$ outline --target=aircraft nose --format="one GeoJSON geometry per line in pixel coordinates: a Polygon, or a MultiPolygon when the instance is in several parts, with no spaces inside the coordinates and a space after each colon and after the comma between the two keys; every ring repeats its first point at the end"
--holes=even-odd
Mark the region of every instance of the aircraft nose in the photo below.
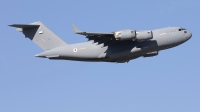
{"type": "Polygon", "coordinates": [[[190,31],[189,34],[190,32],[189,38],[193,37],[192,36],[192,33],[190,31]]]}
{"type": "Polygon", "coordinates": [[[189,31],[187,31],[186,39],[188,40],[189,39],[192,37],[192,33],[189,31]]]}

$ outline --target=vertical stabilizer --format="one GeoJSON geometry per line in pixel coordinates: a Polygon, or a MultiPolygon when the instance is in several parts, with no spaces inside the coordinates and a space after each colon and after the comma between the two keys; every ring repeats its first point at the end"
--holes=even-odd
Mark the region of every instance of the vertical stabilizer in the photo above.
{"type": "Polygon", "coordinates": [[[33,22],[35,23],[27,24],[13,24],[8,26],[17,27],[17,31],[23,32],[22,33],[26,36],[24,37],[28,38],[38,45],[38,46],[44,50],[48,50],[56,47],[67,45],[67,43],[66,43],[60,38],[49,29],[41,22],[33,22]]]}

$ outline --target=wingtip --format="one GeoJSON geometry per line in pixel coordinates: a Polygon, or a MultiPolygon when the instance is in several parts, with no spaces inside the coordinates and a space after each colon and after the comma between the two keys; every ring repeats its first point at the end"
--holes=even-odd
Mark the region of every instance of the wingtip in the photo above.
{"type": "Polygon", "coordinates": [[[41,54],[36,54],[35,57],[46,58],[46,56],[41,54]]]}
{"type": "Polygon", "coordinates": [[[81,31],[73,24],[72,23],[72,27],[75,33],[77,33],[81,31]]]}
{"type": "Polygon", "coordinates": [[[7,26],[14,27],[14,24],[10,24],[7,26]]]}

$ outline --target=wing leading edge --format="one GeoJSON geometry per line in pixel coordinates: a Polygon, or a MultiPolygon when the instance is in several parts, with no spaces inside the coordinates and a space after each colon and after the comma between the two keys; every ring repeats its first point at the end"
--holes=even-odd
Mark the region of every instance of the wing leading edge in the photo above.
{"type": "Polygon", "coordinates": [[[114,32],[109,32],[111,33],[107,32],[89,32],[81,31],[73,24],[72,23],[72,27],[75,33],[78,34],[88,36],[104,36],[109,35],[110,36],[114,36],[114,32]]]}

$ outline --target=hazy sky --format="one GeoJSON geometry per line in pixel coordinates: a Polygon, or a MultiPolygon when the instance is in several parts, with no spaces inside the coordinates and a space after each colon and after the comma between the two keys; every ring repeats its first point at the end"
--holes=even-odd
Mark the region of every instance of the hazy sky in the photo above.
{"type": "Polygon", "coordinates": [[[200,0],[136,0],[65,0],[1,0],[0,7],[0,52],[0,112],[199,112],[200,110],[200,49],[200,28],[200,0]],[[113,31],[126,29],[147,30],[171,26],[180,26],[185,28],[193,33],[193,37],[185,43],[177,47],[167,50],[159,52],[158,56],[150,58],[139,58],[128,63],[121,64],[100,62],[101,63],[68,61],[54,61],[46,59],[33,57],[34,55],[43,52],[41,49],[28,39],[24,38],[24,35],[18,32],[13,28],[7,26],[8,24],[19,23],[30,23],[37,21],[41,21],[48,27],[69,44],[88,41],[85,37],[80,35],[75,35],[70,25],[74,23],[80,30],[89,31],[109,32],[113,31]]]}

